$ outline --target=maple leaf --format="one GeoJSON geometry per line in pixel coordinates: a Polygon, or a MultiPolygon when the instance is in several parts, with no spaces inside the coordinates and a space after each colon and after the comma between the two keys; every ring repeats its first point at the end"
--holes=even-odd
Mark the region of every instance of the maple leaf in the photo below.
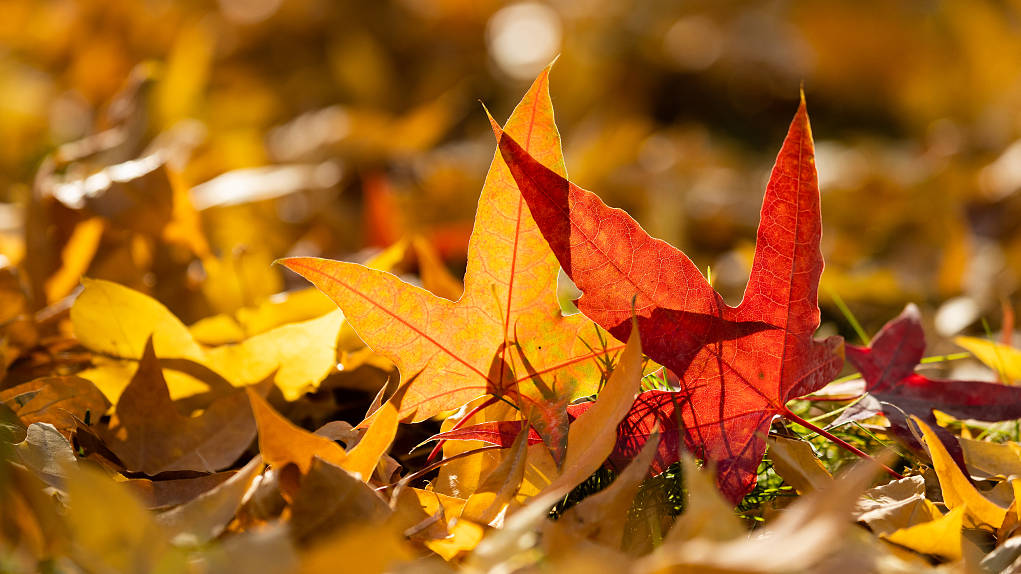
{"type": "Polygon", "coordinates": [[[820,201],[809,121],[803,98],[773,168],[764,197],[751,275],[741,304],[730,308],[685,254],[663,241],[651,237],[625,212],[607,207],[597,196],[570,183],[564,176],[545,167],[515,140],[516,134],[498,131],[501,151],[538,226],[569,277],[583,293],[576,305],[581,311],[620,340],[627,340],[631,330],[631,300],[635,296],[638,326],[647,356],[678,374],[680,387],[677,397],[684,425],[686,446],[697,456],[717,463],[719,487],[732,502],[737,503],[755,484],[757,467],[766,448],[764,436],[774,415],[792,416],[785,402],[812,392],[829,383],[842,367],[840,336],[817,342],[812,337],[819,326],[818,283],[822,270],[820,201]]]}
{"type": "MultiPolygon", "coordinates": [[[[364,342],[374,351],[395,362],[408,389],[400,408],[401,419],[416,423],[485,395],[506,396],[520,403],[523,412],[544,439],[558,465],[563,460],[567,439],[566,405],[571,398],[592,394],[597,391],[602,372],[592,358],[624,348],[617,342],[604,346],[595,325],[583,315],[563,316],[555,295],[559,263],[545,244],[501,156],[496,153],[480,198],[474,230],[470,239],[464,293],[455,303],[434,295],[395,276],[350,263],[311,258],[288,258],[280,262],[311,281],[337,303],[364,342]]],[[[566,174],[548,91],[548,67],[538,77],[504,126],[544,165],[562,177],[566,174]]]]}
{"type": "Polygon", "coordinates": [[[913,371],[923,357],[926,344],[917,306],[909,304],[899,316],[886,324],[866,348],[851,344],[846,345],[847,358],[859,371],[866,382],[866,392],[879,401],[882,412],[889,420],[894,435],[912,449],[922,451],[921,446],[911,431],[906,416],[916,416],[928,425],[967,476],[969,472],[965,466],[964,453],[955,435],[938,425],[933,411],[938,410],[954,417],[992,422],[1021,418],[1021,388],[979,381],[932,380],[913,371]]]}

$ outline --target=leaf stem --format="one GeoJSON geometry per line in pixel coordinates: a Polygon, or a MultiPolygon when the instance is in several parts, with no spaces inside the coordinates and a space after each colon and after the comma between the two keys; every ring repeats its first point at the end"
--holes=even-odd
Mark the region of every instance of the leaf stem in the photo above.
{"type": "MultiPolygon", "coordinates": [[[[483,409],[493,405],[500,400],[500,397],[494,395],[473,409],[458,421],[448,432],[456,430],[463,426],[466,422],[483,409]]],[[[441,451],[443,445],[445,444],[446,440],[440,440],[436,445],[427,458],[426,462],[432,461],[441,451]]]]}
{"type": "Polygon", "coordinates": [[[873,461],[880,465],[888,474],[898,480],[904,477],[888,467],[877,461],[871,456],[836,436],[821,428],[805,420],[785,407],[783,415],[790,420],[830,440],[836,444],[862,458],[868,459],[873,461]]]}

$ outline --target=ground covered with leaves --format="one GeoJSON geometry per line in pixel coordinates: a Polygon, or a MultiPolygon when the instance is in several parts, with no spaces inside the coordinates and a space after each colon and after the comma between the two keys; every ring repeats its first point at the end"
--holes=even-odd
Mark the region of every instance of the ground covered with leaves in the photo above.
{"type": "MultiPolygon", "coordinates": [[[[120,13],[132,34],[101,33],[81,13],[65,19],[55,7],[0,7],[25,30],[0,28],[0,42],[19,46],[12,56],[63,71],[69,91],[53,98],[46,142],[32,111],[34,76],[15,66],[0,67],[20,108],[0,102],[0,179],[7,187],[0,219],[0,572],[204,573],[813,572],[1021,572],[1021,352],[1013,345],[1018,233],[1000,220],[1012,214],[1020,182],[1008,138],[967,112],[977,99],[1006,114],[1017,104],[990,71],[980,38],[1010,36],[989,13],[945,1],[931,14],[974,50],[938,63],[971,78],[980,95],[925,90],[936,82],[923,64],[886,86],[907,142],[932,113],[953,115],[925,127],[926,149],[905,152],[894,142],[812,132],[813,92],[780,89],[801,73],[816,81],[825,120],[815,131],[841,130],[833,102],[877,122],[865,95],[841,89],[871,55],[828,51],[827,23],[852,17],[838,5],[794,11],[808,38],[770,11],[686,14],[635,10],[631,27],[650,31],[604,44],[634,49],[601,52],[584,38],[613,38],[614,10],[524,3],[494,9],[417,1],[403,7],[421,26],[404,28],[396,6],[327,9],[295,0],[253,8],[222,0],[214,18],[193,7],[92,7],[94,14],[120,13]],[[671,81],[689,88],[695,101],[723,84],[734,113],[752,124],[781,113],[783,131],[735,128],[715,100],[704,102],[709,130],[769,146],[770,169],[761,170],[717,134],[679,120],[677,103],[663,95],[671,81]],[[438,62],[411,48],[430,34],[444,37],[448,65],[424,69],[412,94],[396,87],[411,63],[438,62]],[[564,37],[565,56],[557,65],[509,40],[520,27],[564,37]],[[482,21],[493,78],[450,87],[452,75],[480,67],[467,47],[482,21]],[[304,77],[259,51],[271,30],[279,39],[304,36],[311,49],[290,53],[304,77]],[[584,116],[576,108],[596,85],[595,61],[616,72],[599,93],[614,104],[584,116]],[[550,90],[562,68],[570,82],[556,103],[569,111],[562,143],[550,90]],[[334,38],[313,21],[351,22],[386,15],[334,38]],[[463,97],[510,93],[487,107],[468,113],[463,97]],[[61,27],[73,41],[38,40],[31,30],[61,27]],[[170,45],[167,62],[126,58],[126,45],[144,56],[170,45]],[[843,72],[838,80],[813,67],[806,53],[843,72]],[[952,208],[972,193],[967,220],[952,208]],[[766,34],[751,49],[749,28],[766,34]],[[630,86],[627,77],[663,81],[630,86]]],[[[934,53],[902,48],[917,64],[934,53]]],[[[864,75],[886,87],[879,64],[864,75]]]]}

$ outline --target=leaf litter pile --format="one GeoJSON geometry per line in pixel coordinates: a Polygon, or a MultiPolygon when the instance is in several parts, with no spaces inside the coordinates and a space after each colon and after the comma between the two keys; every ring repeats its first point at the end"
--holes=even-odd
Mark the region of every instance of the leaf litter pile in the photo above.
{"type": "MultiPolygon", "coordinates": [[[[819,338],[822,217],[812,132],[803,96],[766,185],[748,284],[740,304],[731,307],[685,253],[648,234],[631,217],[570,182],[553,113],[546,67],[503,125],[491,117],[496,151],[479,200],[462,289],[424,236],[401,238],[362,264],[293,255],[277,262],[315,285],[186,325],[157,299],[117,282],[79,276],[74,249],[89,249],[104,223],[81,219],[65,253],[65,266],[45,284],[53,304],[30,316],[23,279],[11,267],[2,270],[4,378],[0,393],[0,570],[55,572],[358,572],[1021,572],[1021,388],[1015,386],[1020,354],[1008,345],[963,336],[956,342],[1001,375],[1001,383],[933,379],[916,372],[927,348],[920,313],[912,304],[861,347],[834,335],[819,338]],[[367,411],[358,411],[334,384],[338,371],[352,377],[346,384],[377,393],[367,411]],[[417,259],[417,277],[401,271],[408,256],[417,259]],[[566,278],[580,290],[571,313],[566,278]],[[861,375],[844,376],[845,360],[861,375]]],[[[150,186],[166,186],[170,221],[164,235],[199,254],[207,249],[170,170],[134,165],[141,175],[107,174],[107,185],[130,199],[150,186]]],[[[226,263],[207,256],[204,271],[243,288],[239,274],[262,272],[250,257],[226,263]]],[[[141,209],[129,217],[136,226],[150,225],[141,209]]]]}

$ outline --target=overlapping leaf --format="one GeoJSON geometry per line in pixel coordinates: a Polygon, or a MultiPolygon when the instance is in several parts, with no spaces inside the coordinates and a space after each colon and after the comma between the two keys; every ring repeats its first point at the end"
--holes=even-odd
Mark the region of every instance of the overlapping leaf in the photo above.
{"type": "MultiPolygon", "coordinates": [[[[655,474],[660,473],[677,460],[682,434],[675,411],[676,393],[661,391],[647,391],[640,394],[617,429],[617,441],[607,461],[610,466],[618,470],[622,469],[639,454],[658,421],[661,439],[650,467],[655,474]]],[[[428,440],[472,440],[505,447],[510,447],[521,428],[521,421],[492,421],[464,427],[435,435],[428,440]]],[[[568,417],[571,422],[592,407],[592,401],[568,406],[568,417]]],[[[529,435],[529,444],[537,444],[543,440],[533,429],[529,435]]]]}
{"type": "Polygon", "coordinates": [[[832,380],[842,367],[839,336],[818,343],[812,338],[820,323],[816,292],[823,265],[820,243],[822,229],[813,140],[803,100],[778,156],[765,193],[751,275],[743,300],[737,308],[729,307],[684,254],[663,241],[652,238],[624,212],[606,207],[597,196],[570,183],[563,175],[547,168],[517,141],[517,133],[502,132],[499,147],[541,231],[569,277],[585,294],[576,302],[580,310],[619,339],[626,340],[630,333],[631,298],[637,297],[638,324],[647,356],[678,374],[681,388],[677,396],[686,433],[686,444],[697,456],[717,462],[719,486],[732,502],[738,501],[755,483],[757,465],[766,447],[762,436],[774,415],[787,413],[786,401],[817,390],[832,380]]]}
{"type": "Polygon", "coordinates": [[[908,426],[906,416],[915,415],[929,426],[962,470],[967,474],[963,451],[955,436],[947,430],[938,425],[933,411],[938,410],[954,417],[991,422],[1021,418],[1021,388],[976,381],[947,381],[933,380],[913,371],[923,357],[926,344],[918,309],[914,304],[909,304],[899,316],[885,325],[867,347],[848,344],[846,350],[848,360],[859,370],[866,382],[866,391],[881,402],[882,412],[890,421],[893,432],[904,443],[919,451],[921,447],[908,426]]]}
{"type": "Polygon", "coordinates": [[[165,471],[180,470],[217,471],[231,465],[252,442],[256,433],[256,423],[247,397],[240,391],[216,400],[199,416],[187,417],[178,413],[173,404],[150,339],[143,352],[138,369],[131,382],[124,391],[115,416],[103,433],[106,444],[130,470],[141,471],[151,476],[165,471]]]}
{"type": "MultiPolygon", "coordinates": [[[[558,463],[566,449],[567,400],[596,392],[601,375],[593,356],[623,347],[615,342],[604,351],[595,326],[582,315],[562,316],[555,294],[558,266],[539,233],[502,157],[496,154],[479,202],[474,231],[470,241],[464,293],[455,303],[439,297],[390,275],[350,263],[310,258],[290,258],[281,262],[314,283],[337,303],[368,346],[393,361],[400,370],[409,387],[401,411],[402,419],[418,422],[487,394],[507,395],[518,401],[534,427],[543,437],[558,463]]],[[[504,126],[546,167],[561,176],[566,175],[548,92],[548,67],[537,79],[504,126]]]]}

